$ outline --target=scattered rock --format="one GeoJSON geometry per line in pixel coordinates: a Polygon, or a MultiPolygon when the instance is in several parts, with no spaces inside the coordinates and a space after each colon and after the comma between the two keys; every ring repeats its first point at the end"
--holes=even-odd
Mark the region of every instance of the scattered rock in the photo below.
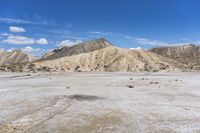
{"type": "Polygon", "coordinates": [[[128,88],[134,88],[134,86],[132,85],[127,85],[128,88]]]}
{"type": "Polygon", "coordinates": [[[150,84],[159,84],[159,82],[150,82],[150,84]]]}
{"type": "Polygon", "coordinates": [[[141,80],[148,80],[148,78],[140,78],[142,79],[138,79],[141,80]]]}
{"type": "Polygon", "coordinates": [[[159,82],[154,82],[154,84],[159,84],[159,82]]]}
{"type": "Polygon", "coordinates": [[[69,85],[68,87],[67,85],[67,89],[70,89],[69,85]]]}

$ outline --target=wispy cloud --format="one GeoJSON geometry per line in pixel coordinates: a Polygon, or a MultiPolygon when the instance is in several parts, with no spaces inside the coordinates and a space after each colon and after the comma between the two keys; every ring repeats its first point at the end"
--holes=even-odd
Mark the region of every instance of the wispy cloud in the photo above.
{"type": "Polygon", "coordinates": [[[157,46],[173,46],[180,45],[195,44],[200,44],[200,41],[193,41],[187,42],[173,43],[166,42],[162,41],[156,40],[145,38],[133,37],[126,35],[124,37],[129,40],[136,44],[146,45],[157,46]]]}
{"type": "Polygon", "coordinates": [[[31,21],[19,19],[9,18],[0,18],[0,22],[9,23],[23,24],[31,24],[34,22],[31,21]]]}
{"type": "Polygon", "coordinates": [[[37,44],[45,45],[49,43],[48,42],[47,39],[43,38],[40,39],[35,41],[37,44]]]}
{"type": "MultiPolygon", "coordinates": [[[[30,54],[37,57],[41,57],[43,55],[47,52],[51,50],[49,49],[44,49],[38,48],[34,48],[30,46],[26,46],[26,47],[20,49],[26,53],[30,54]]],[[[17,49],[18,48],[12,47],[6,50],[7,49],[0,49],[0,50],[4,51],[11,52],[17,49]]]]}
{"type": "Polygon", "coordinates": [[[4,40],[3,39],[3,43],[11,44],[18,45],[22,45],[33,44],[34,43],[34,39],[33,38],[29,38],[24,36],[18,36],[10,35],[12,36],[8,36],[8,38],[4,40]]]}
{"type": "Polygon", "coordinates": [[[89,34],[93,34],[106,36],[109,35],[114,34],[111,32],[106,32],[96,31],[93,31],[89,32],[89,34]]]}
{"type": "Polygon", "coordinates": [[[60,42],[56,45],[60,47],[61,47],[65,46],[70,47],[82,42],[82,40],[64,40],[60,42]]]}
{"type": "Polygon", "coordinates": [[[138,47],[134,48],[130,48],[130,50],[136,50],[143,49],[141,47],[138,47]]]}
{"type": "Polygon", "coordinates": [[[13,52],[11,51],[16,50],[16,48],[12,47],[7,50],[4,51],[11,52],[13,52]]]}
{"type": "Polygon", "coordinates": [[[4,18],[0,17],[0,22],[2,23],[17,24],[26,24],[41,25],[46,25],[53,26],[57,26],[57,24],[55,22],[47,20],[41,19],[37,19],[33,21],[29,20],[20,19],[10,18],[4,18]]]}
{"type": "Polygon", "coordinates": [[[93,31],[89,33],[93,34],[104,34],[104,33],[97,31],[93,31]]]}
{"type": "Polygon", "coordinates": [[[190,41],[190,39],[188,38],[182,38],[179,40],[184,41],[190,41]]]}
{"type": "Polygon", "coordinates": [[[26,32],[26,30],[22,27],[10,26],[9,29],[11,32],[26,32]]]}
{"type": "Polygon", "coordinates": [[[0,48],[0,52],[6,50],[4,48],[0,48]]]}
{"type": "Polygon", "coordinates": [[[4,37],[11,36],[13,34],[5,33],[1,33],[0,35],[4,37]]]}
{"type": "Polygon", "coordinates": [[[140,44],[147,45],[160,46],[165,46],[170,45],[168,43],[156,40],[146,39],[148,38],[133,38],[133,41],[140,44]]]}

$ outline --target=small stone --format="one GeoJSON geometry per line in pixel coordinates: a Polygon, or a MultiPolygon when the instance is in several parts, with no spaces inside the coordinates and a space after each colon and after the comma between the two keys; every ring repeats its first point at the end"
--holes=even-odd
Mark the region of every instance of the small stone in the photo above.
{"type": "Polygon", "coordinates": [[[128,88],[134,88],[134,86],[132,85],[127,85],[128,88]]]}
{"type": "Polygon", "coordinates": [[[153,84],[155,82],[150,82],[150,84],[153,84]]]}

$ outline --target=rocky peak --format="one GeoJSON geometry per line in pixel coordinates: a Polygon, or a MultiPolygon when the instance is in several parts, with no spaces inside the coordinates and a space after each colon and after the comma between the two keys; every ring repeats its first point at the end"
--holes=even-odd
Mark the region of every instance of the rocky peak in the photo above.
{"type": "MultiPolygon", "coordinates": [[[[40,60],[48,60],[60,58],[62,57],[75,55],[83,53],[87,53],[97,50],[104,48],[108,46],[112,46],[112,44],[110,42],[103,38],[100,38],[93,40],[80,43],[71,47],[64,47],[57,49],[56,49],[49,54],[48,53],[43,57],[46,57],[40,60]],[[50,56],[47,56],[48,55],[50,56]]],[[[38,61],[40,61],[39,59],[38,61]]]]}

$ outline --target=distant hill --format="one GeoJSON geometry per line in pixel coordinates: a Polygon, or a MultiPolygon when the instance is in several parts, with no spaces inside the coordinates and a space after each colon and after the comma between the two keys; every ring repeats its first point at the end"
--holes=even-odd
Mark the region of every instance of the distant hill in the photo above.
{"type": "Polygon", "coordinates": [[[57,49],[45,54],[41,59],[37,60],[33,57],[25,53],[21,50],[17,50],[10,52],[0,51],[0,66],[3,65],[0,69],[2,71],[14,71],[12,72],[24,71],[28,72],[30,71],[34,72],[41,71],[49,71],[47,72],[56,71],[66,71],[73,72],[71,71],[80,72],[93,72],[91,71],[100,72],[114,72],[118,71],[127,72],[137,72],[146,71],[150,72],[165,71],[180,71],[183,69],[193,67],[197,68],[198,64],[200,67],[199,55],[200,51],[199,46],[189,45],[169,47],[155,48],[148,51],[141,49],[137,49],[133,50],[116,47],[105,39],[101,38],[95,40],[84,42],[71,47],[64,47],[57,49]],[[30,63],[23,63],[25,62],[32,62],[30,63]]]}
{"type": "MultiPolygon", "coordinates": [[[[113,46],[103,40],[100,40],[99,43],[89,43],[89,46],[92,47],[100,46],[104,46],[105,48],[98,49],[94,51],[91,51],[87,53],[82,53],[70,56],[58,58],[59,59],[50,60],[46,60],[33,63],[37,66],[42,67],[48,67],[54,69],[61,69],[67,71],[112,71],[110,72],[119,71],[139,71],[137,72],[144,71],[177,71],[178,69],[178,63],[175,61],[158,55],[144,50],[132,50],[124,49],[116,47],[113,46]]],[[[84,46],[83,46],[79,49],[81,50],[84,46]]],[[[69,55],[67,54],[63,53],[63,55],[69,55]]]]}
{"type": "Polygon", "coordinates": [[[31,62],[35,60],[36,60],[36,58],[26,53],[21,50],[15,50],[10,52],[4,51],[0,51],[0,66],[3,65],[9,65],[18,63],[31,62]]]}
{"type": "Polygon", "coordinates": [[[200,46],[192,45],[194,44],[190,44],[188,45],[175,46],[167,47],[154,48],[150,50],[150,51],[163,56],[169,58],[176,60],[184,64],[186,64],[188,69],[195,69],[200,70],[200,46]]]}
{"type": "Polygon", "coordinates": [[[52,51],[45,54],[39,61],[44,60],[49,60],[56,59],[67,56],[78,55],[78,54],[91,52],[96,50],[104,48],[108,46],[113,45],[105,39],[104,38],[100,38],[95,40],[94,40],[81,43],[71,47],[65,47],[67,46],[57,49],[56,49],[52,51]]]}

